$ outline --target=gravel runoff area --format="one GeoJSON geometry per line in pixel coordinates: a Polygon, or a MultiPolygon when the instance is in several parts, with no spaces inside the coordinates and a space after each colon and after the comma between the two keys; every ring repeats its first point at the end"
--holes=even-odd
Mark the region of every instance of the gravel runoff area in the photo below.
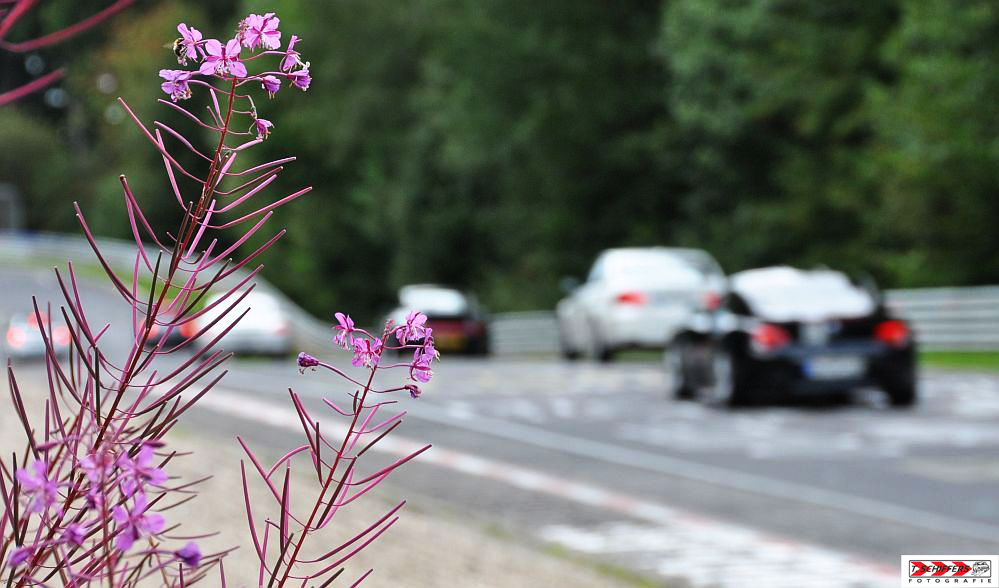
{"type": "MultiPolygon", "coordinates": [[[[446,505],[411,496],[399,522],[349,562],[343,577],[347,585],[370,568],[376,570],[363,584],[367,586],[422,587],[540,587],[609,588],[632,585],[578,561],[549,554],[532,538],[514,538],[491,532],[486,525],[472,523],[447,509],[446,505]]],[[[220,445],[217,439],[180,425],[167,435],[171,448],[181,451],[194,451],[194,455],[179,459],[168,468],[171,475],[190,481],[210,474],[213,478],[202,485],[199,497],[166,513],[169,523],[184,522],[178,534],[194,535],[218,530],[218,537],[199,541],[204,552],[240,544],[244,546],[225,558],[229,586],[256,586],[257,566],[246,523],[238,462],[243,455],[235,442],[220,445]]],[[[386,484],[340,511],[327,531],[328,549],[378,519],[404,495],[403,489],[386,484]]],[[[24,450],[24,434],[5,391],[0,400],[0,450],[5,455],[24,450]]],[[[28,368],[17,372],[18,381],[31,411],[38,412],[43,401],[44,381],[36,369],[28,368]]],[[[301,465],[292,477],[292,488],[315,488],[316,477],[301,465]]],[[[216,577],[205,585],[219,585],[216,577]]],[[[323,534],[312,539],[318,544],[323,534]]]]}

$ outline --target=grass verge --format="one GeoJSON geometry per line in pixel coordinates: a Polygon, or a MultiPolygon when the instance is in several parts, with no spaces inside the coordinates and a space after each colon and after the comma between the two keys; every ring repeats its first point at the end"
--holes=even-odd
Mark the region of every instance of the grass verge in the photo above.
{"type": "Polygon", "coordinates": [[[970,369],[994,371],[999,371],[999,351],[925,351],[920,353],[921,362],[924,366],[959,369],[970,369]]]}

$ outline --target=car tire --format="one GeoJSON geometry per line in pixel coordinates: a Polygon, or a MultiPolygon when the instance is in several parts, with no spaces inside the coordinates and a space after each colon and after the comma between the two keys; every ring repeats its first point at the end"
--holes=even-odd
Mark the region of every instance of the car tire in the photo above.
{"type": "Polygon", "coordinates": [[[713,352],[710,368],[711,384],[702,390],[702,394],[710,405],[722,407],[736,407],[750,404],[750,396],[744,373],[745,369],[743,361],[736,357],[727,349],[719,348],[713,352]]]}
{"type": "Polygon", "coordinates": [[[902,383],[892,384],[884,386],[884,390],[887,394],[891,406],[898,408],[905,408],[913,406],[916,402],[917,394],[915,383],[902,383]]]}
{"type": "Polygon", "coordinates": [[[581,356],[581,352],[577,349],[572,348],[567,341],[564,328],[562,326],[559,322],[558,331],[559,352],[562,358],[569,361],[577,361],[581,356]]]}
{"type": "Polygon", "coordinates": [[[681,401],[694,400],[696,397],[696,389],[691,385],[687,375],[684,346],[678,345],[673,348],[666,351],[665,363],[672,379],[672,395],[674,399],[681,401]]]}

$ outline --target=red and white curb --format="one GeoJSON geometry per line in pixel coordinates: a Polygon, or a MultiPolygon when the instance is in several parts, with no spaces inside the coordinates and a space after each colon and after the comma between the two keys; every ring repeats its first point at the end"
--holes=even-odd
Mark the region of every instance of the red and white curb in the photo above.
{"type": "MultiPolygon", "coordinates": [[[[791,541],[745,527],[711,519],[593,485],[570,480],[527,468],[436,446],[418,457],[419,462],[494,481],[520,489],[545,494],[619,515],[630,520],[586,529],[560,525],[543,528],[539,533],[542,539],[585,553],[614,555],[639,560],[639,567],[665,577],[682,577],[692,586],[795,588],[828,586],[881,587],[898,580],[899,571],[892,566],[882,566],[822,547],[791,541]]],[[[254,399],[233,391],[215,390],[198,401],[199,407],[242,419],[293,431],[301,431],[301,422],[293,409],[254,399]]],[[[423,447],[424,443],[393,435],[383,439],[370,450],[402,457],[423,447]]],[[[323,420],[322,427],[329,437],[343,436],[348,428],[340,422],[323,420]]]]}

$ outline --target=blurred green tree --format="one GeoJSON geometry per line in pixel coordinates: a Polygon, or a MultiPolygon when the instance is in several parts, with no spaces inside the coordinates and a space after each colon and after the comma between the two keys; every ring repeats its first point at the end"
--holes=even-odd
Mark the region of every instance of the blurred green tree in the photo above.
{"type": "Polygon", "coordinates": [[[882,188],[881,225],[891,228],[883,233],[884,260],[892,283],[909,286],[996,283],[999,279],[999,231],[995,230],[999,212],[999,102],[995,99],[999,94],[999,4],[985,0],[924,0],[903,2],[902,21],[885,54],[898,73],[896,81],[874,88],[871,108],[878,113],[876,162],[885,173],[879,178],[882,188]]]}
{"type": "Polygon", "coordinates": [[[875,113],[867,108],[866,87],[886,75],[879,52],[897,17],[893,0],[874,0],[861,3],[845,0],[673,0],[665,14],[661,47],[672,77],[667,97],[686,151],[683,169],[689,190],[683,197],[684,241],[713,250],[728,269],[779,263],[807,265],[829,263],[850,270],[877,271],[868,252],[867,221],[877,187],[864,163],[873,134],[875,113]]]}

